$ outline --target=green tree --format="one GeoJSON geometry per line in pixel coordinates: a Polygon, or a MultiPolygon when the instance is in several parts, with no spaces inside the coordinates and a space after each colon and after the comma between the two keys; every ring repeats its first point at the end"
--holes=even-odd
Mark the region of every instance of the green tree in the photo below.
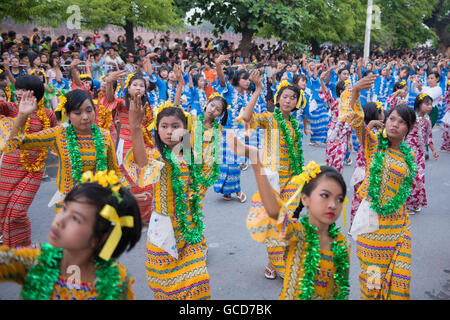
{"type": "Polygon", "coordinates": [[[172,0],[132,0],[71,0],[72,4],[80,6],[81,10],[83,27],[91,29],[101,29],[109,25],[121,26],[125,30],[127,45],[127,49],[133,52],[135,51],[134,32],[134,27],[142,27],[154,30],[165,30],[169,28],[180,27],[182,24],[182,18],[175,12],[172,0]]]}
{"type": "Polygon", "coordinates": [[[439,39],[438,47],[442,52],[446,52],[450,46],[450,0],[439,0],[436,4],[432,13],[430,17],[424,20],[424,23],[434,31],[437,35],[439,39]]]}
{"type": "Polygon", "coordinates": [[[2,0],[0,6],[0,19],[5,19],[10,18],[17,23],[28,23],[33,21],[38,24],[56,27],[61,23],[67,19],[68,15],[66,12],[66,5],[64,0],[54,0],[50,1],[42,0],[2,0]]]}

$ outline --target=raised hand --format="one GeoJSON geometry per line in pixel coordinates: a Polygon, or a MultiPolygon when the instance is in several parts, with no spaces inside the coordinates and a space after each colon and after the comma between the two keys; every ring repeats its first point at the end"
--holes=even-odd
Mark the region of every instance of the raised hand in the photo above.
{"type": "Polygon", "coordinates": [[[129,119],[130,128],[131,127],[140,127],[142,124],[144,117],[146,109],[148,106],[148,101],[143,107],[142,104],[142,96],[137,93],[134,96],[130,97],[129,119]]]}
{"type": "Polygon", "coordinates": [[[252,71],[250,75],[250,80],[255,84],[256,88],[260,88],[260,90],[263,86],[261,81],[260,72],[256,69],[252,71]]]}
{"type": "Polygon", "coordinates": [[[372,75],[367,76],[356,82],[352,89],[355,91],[360,91],[366,89],[368,89],[372,87],[378,75],[374,74],[370,74],[372,75]]]}
{"type": "Polygon", "coordinates": [[[22,96],[22,97],[19,104],[19,114],[23,115],[24,116],[28,116],[34,112],[37,108],[37,101],[33,94],[33,91],[26,91],[22,96]]]}

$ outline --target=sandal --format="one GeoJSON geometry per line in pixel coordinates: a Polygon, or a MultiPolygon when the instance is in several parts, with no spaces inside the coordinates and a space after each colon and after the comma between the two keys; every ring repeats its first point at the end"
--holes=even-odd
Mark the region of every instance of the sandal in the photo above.
{"type": "Polygon", "coordinates": [[[228,194],[224,194],[223,197],[224,200],[229,201],[233,198],[230,197],[232,196],[228,194]]]}
{"type": "Polygon", "coordinates": [[[276,270],[271,268],[267,266],[266,267],[264,273],[264,275],[266,278],[267,279],[273,280],[276,279],[277,275],[276,270]]]}
{"type": "Polygon", "coordinates": [[[239,201],[242,203],[244,203],[245,202],[247,198],[245,194],[246,193],[241,192],[240,196],[239,194],[238,197],[239,201]]]}
{"type": "Polygon", "coordinates": [[[316,142],[310,142],[309,145],[311,146],[315,146],[316,147],[320,145],[316,142]]]}
{"type": "Polygon", "coordinates": [[[245,163],[241,165],[241,169],[242,171],[246,171],[248,169],[248,165],[249,164],[245,163]]]}

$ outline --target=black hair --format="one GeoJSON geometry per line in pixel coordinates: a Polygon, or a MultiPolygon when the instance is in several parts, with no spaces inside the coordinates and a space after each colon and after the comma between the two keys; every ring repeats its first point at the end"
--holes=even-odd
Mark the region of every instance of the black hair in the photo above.
{"type": "Polygon", "coordinates": [[[406,80],[404,85],[400,83],[403,81],[398,81],[400,82],[396,82],[393,88],[393,92],[397,92],[395,91],[402,89],[407,85],[406,80]]]}
{"type": "Polygon", "coordinates": [[[434,75],[439,82],[440,78],[440,74],[436,71],[432,71],[428,73],[428,76],[432,74],[433,75],[434,75]]]}
{"type": "Polygon", "coordinates": [[[15,84],[15,88],[18,89],[30,90],[33,91],[33,94],[37,101],[38,102],[43,98],[45,91],[43,82],[37,76],[33,75],[25,75],[16,79],[15,84]]]}
{"type": "Polygon", "coordinates": [[[416,97],[414,104],[414,109],[417,113],[418,112],[420,111],[420,107],[422,104],[423,103],[432,103],[433,101],[433,99],[428,95],[422,98],[420,98],[420,95],[416,97]]]}
{"type": "Polygon", "coordinates": [[[141,235],[142,224],[140,210],[137,201],[130,191],[123,187],[120,188],[119,193],[122,199],[120,203],[109,188],[106,188],[95,182],[91,183],[85,183],[78,185],[68,193],[64,200],[64,203],[73,202],[78,202],[83,197],[87,199],[86,202],[96,207],[96,218],[94,226],[94,236],[99,242],[94,249],[94,256],[98,256],[108,238],[104,236],[111,234],[114,227],[110,222],[99,215],[105,205],[113,206],[119,217],[128,216],[132,216],[134,225],[130,228],[126,227],[122,227],[122,235],[117,246],[112,254],[112,258],[117,259],[124,251],[130,251],[140,239],[141,235]]]}
{"type": "MultiPolygon", "coordinates": [[[[343,198],[345,198],[346,194],[347,188],[345,181],[341,173],[339,173],[334,167],[326,166],[320,166],[321,172],[314,178],[312,178],[309,182],[304,185],[301,194],[306,194],[304,195],[310,196],[312,192],[316,187],[319,179],[323,176],[325,176],[333,179],[341,186],[343,198]]],[[[300,213],[304,206],[300,199],[300,204],[295,210],[293,216],[294,218],[298,219],[300,213]]]]}
{"type": "Polygon", "coordinates": [[[247,71],[243,70],[238,70],[240,71],[236,71],[234,74],[231,82],[232,86],[237,87],[239,84],[239,80],[244,79],[249,79],[250,75],[251,74],[247,71]]]}
{"type": "Polygon", "coordinates": [[[75,89],[67,93],[65,97],[67,99],[65,103],[64,108],[66,110],[66,114],[68,115],[72,112],[78,110],[84,102],[85,100],[89,99],[94,109],[95,105],[92,100],[90,95],[87,91],[79,89],[75,89]]]}
{"type": "Polygon", "coordinates": [[[337,97],[340,97],[342,93],[345,89],[346,85],[345,87],[345,81],[341,80],[339,80],[336,85],[336,93],[337,97]]]}
{"type": "Polygon", "coordinates": [[[364,104],[363,108],[364,116],[364,121],[366,124],[367,125],[370,121],[375,120],[379,120],[379,117],[382,112],[384,113],[384,111],[383,109],[379,110],[377,107],[377,104],[374,102],[369,102],[365,104],[364,104]]]}
{"type": "MultiPolygon", "coordinates": [[[[142,80],[144,83],[145,89],[145,93],[148,91],[146,79],[143,76],[139,74],[134,74],[129,81],[128,86],[125,90],[124,98],[127,110],[129,110],[130,104],[130,99],[131,97],[128,91],[128,87],[132,84],[133,81],[138,80],[142,80]]],[[[143,94],[141,98],[142,102],[142,105],[145,105],[147,98],[145,94],[143,94]]]]}
{"type": "Polygon", "coordinates": [[[187,119],[185,115],[183,110],[181,108],[173,106],[174,107],[169,107],[165,108],[158,113],[156,121],[156,126],[154,129],[156,134],[155,135],[155,145],[161,154],[164,160],[167,160],[164,153],[164,146],[165,146],[164,142],[160,139],[158,131],[159,124],[161,120],[163,117],[174,116],[181,120],[185,129],[187,129],[187,119]]]}
{"type": "Polygon", "coordinates": [[[387,117],[385,118],[385,122],[386,122],[389,116],[395,111],[399,114],[402,119],[406,122],[408,128],[408,132],[407,134],[410,132],[414,125],[416,121],[416,115],[415,111],[406,104],[401,104],[396,106],[389,112],[389,113],[387,117]]]}
{"type": "MultiPolygon", "coordinates": [[[[224,126],[226,125],[228,118],[228,112],[227,108],[228,104],[225,98],[224,98],[220,96],[217,96],[213,98],[209,100],[208,100],[207,104],[208,103],[215,100],[219,100],[222,104],[223,107],[221,115],[222,116],[221,121],[221,125],[224,126]]],[[[206,106],[205,104],[204,110],[206,110],[206,106]]]]}

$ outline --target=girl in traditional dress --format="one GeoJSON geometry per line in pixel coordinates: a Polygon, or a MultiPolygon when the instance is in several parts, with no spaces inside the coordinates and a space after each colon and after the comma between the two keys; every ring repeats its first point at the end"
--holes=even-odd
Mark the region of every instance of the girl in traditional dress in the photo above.
{"type": "Polygon", "coordinates": [[[417,97],[414,105],[414,109],[416,113],[416,122],[413,128],[406,138],[406,142],[414,152],[417,171],[412,187],[411,193],[406,203],[409,214],[414,214],[421,211],[421,209],[427,207],[427,200],[425,186],[425,157],[427,145],[431,150],[436,161],[439,155],[433,144],[432,131],[432,126],[429,114],[434,106],[432,104],[433,100],[428,94],[422,94],[417,97]]]}
{"type": "Polygon", "coordinates": [[[324,80],[335,67],[333,67],[322,73],[320,77],[321,87],[319,94],[320,98],[326,103],[330,110],[331,116],[330,122],[328,125],[328,131],[326,143],[326,159],[327,165],[336,168],[341,174],[343,170],[344,161],[346,157],[349,140],[351,137],[351,128],[350,124],[340,120],[340,96],[343,91],[351,86],[350,80],[342,81],[341,79],[336,85],[336,93],[339,98],[333,98],[330,90],[324,85],[324,80]]]}
{"type": "Polygon", "coordinates": [[[128,117],[130,102],[134,96],[139,95],[142,103],[146,109],[146,115],[142,128],[146,143],[149,147],[153,147],[151,133],[146,129],[152,119],[152,114],[153,110],[147,102],[147,86],[146,79],[140,74],[129,74],[124,85],[124,98],[118,98],[114,97],[114,82],[118,81],[124,74],[123,70],[108,75],[106,79],[106,99],[99,100],[103,102],[99,109],[99,124],[104,124],[108,125],[116,124],[111,130],[117,130],[117,126],[120,126],[120,131],[116,133],[117,139],[115,143],[116,147],[116,154],[119,166],[123,175],[131,185],[131,191],[137,198],[142,216],[142,220],[145,228],[149,222],[152,209],[153,199],[153,193],[151,185],[144,188],[138,187],[128,175],[123,165],[123,160],[126,154],[128,153],[132,146],[131,136],[129,124],[129,115],[128,117]]]}
{"type": "Polygon", "coordinates": [[[387,98],[386,103],[388,112],[391,112],[395,106],[402,104],[407,104],[408,102],[408,92],[409,88],[407,84],[406,80],[402,80],[394,84],[393,91],[393,93],[387,98]]]}
{"type": "MultiPolygon", "coordinates": [[[[295,86],[291,85],[286,81],[281,82],[275,95],[275,108],[274,112],[254,113],[254,107],[262,89],[262,84],[258,73],[252,73],[251,77],[256,86],[256,90],[253,95],[249,103],[245,108],[242,117],[245,122],[248,123],[250,128],[254,130],[261,128],[265,136],[264,159],[264,164],[267,172],[274,184],[274,188],[279,193],[281,198],[285,201],[291,197],[295,191],[295,186],[290,183],[292,176],[300,173],[303,165],[302,137],[301,130],[293,114],[294,111],[304,107],[306,103],[306,99],[302,91],[295,86]]],[[[277,274],[283,277],[285,272],[284,250],[285,242],[268,241],[266,243],[269,261],[264,273],[266,278],[271,279],[275,279],[277,274]]],[[[257,192],[252,198],[251,212],[261,207],[261,200],[257,192]]]]}
{"type": "Polygon", "coordinates": [[[83,173],[82,184],[77,186],[65,197],[63,210],[56,215],[52,223],[47,243],[16,249],[0,245],[0,281],[14,281],[22,286],[21,297],[26,300],[134,300],[132,285],[135,281],[128,273],[125,267],[115,261],[123,252],[131,250],[140,239],[141,231],[141,224],[139,210],[135,199],[127,189],[117,184],[119,179],[113,172],[97,172],[95,176],[90,172],[83,173]],[[74,267],[76,272],[74,277],[74,267]]]}
{"type": "Polygon", "coordinates": [[[450,152],[450,79],[447,84],[447,89],[446,94],[444,98],[444,103],[446,106],[446,112],[443,119],[443,133],[442,138],[443,142],[440,150],[448,152],[450,152]]]}
{"type": "MultiPolygon", "coordinates": [[[[31,245],[31,231],[30,222],[27,216],[27,212],[40,186],[42,180],[47,152],[43,147],[35,146],[26,150],[18,150],[14,149],[4,150],[0,173],[0,227],[3,243],[10,247],[31,245]]],[[[41,80],[35,76],[26,75],[17,79],[15,84],[19,101],[25,96],[26,92],[32,90],[31,94],[38,103],[37,110],[33,110],[27,122],[22,124],[23,132],[27,135],[33,134],[46,129],[50,130],[57,125],[57,120],[53,112],[43,106],[44,86],[41,80]]],[[[9,136],[13,123],[17,122],[19,110],[17,104],[8,102],[0,102],[0,112],[3,117],[1,125],[1,139],[3,148],[9,136]]]]}
{"type": "Polygon", "coordinates": [[[410,192],[415,173],[414,156],[410,148],[402,141],[413,127],[416,119],[414,111],[406,105],[396,106],[386,119],[383,134],[376,135],[368,128],[363,119],[364,115],[359,102],[359,91],[372,87],[377,75],[372,75],[362,79],[351,89],[343,93],[342,104],[344,115],[352,126],[359,139],[360,145],[364,148],[367,166],[365,177],[358,191],[358,195],[362,200],[354,219],[350,232],[356,241],[357,245],[357,255],[359,259],[361,268],[359,280],[362,299],[410,299],[411,260],[411,243],[410,220],[405,204],[410,192]]]}
{"type": "Polygon", "coordinates": [[[336,169],[326,166],[319,166],[312,161],[305,167],[300,175],[293,177],[291,183],[299,185],[295,193],[290,199],[282,200],[279,194],[275,191],[266,174],[264,165],[260,158],[258,150],[251,146],[245,146],[235,138],[236,152],[249,157],[255,176],[262,205],[249,212],[247,219],[247,227],[253,239],[261,242],[269,240],[285,241],[284,254],[286,267],[282,290],[278,299],[289,300],[335,299],[337,300],[348,299],[349,291],[349,242],[335,224],[340,215],[345,203],[346,193],[346,184],[341,174],[336,169]],[[300,219],[299,215],[304,206],[307,210],[307,215],[300,219]],[[293,203],[294,211],[290,209],[293,203]]]}
{"type": "MultiPolygon", "coordinates": [[[[229,55],[221,55],[216,60],[216,64],[218,79],[218,84],[215,88],[226,100],[230,108],[228,114],[228,123],[224,128],[223,147],[224,158],[220,167],[220,174],[218,182],[214,186],[214,192],[223,194],[223,200],[232,200],[232,194],[235,193],[241,203],[245,202],[247,197],[241,190],[240,179],[241,169],[246,169],[245,159],[240,159],[235,156],[226,144],[225,134],[227,130],[237,130],[240,138],[245,140],[245,130],[243,125],[239,123],[238,119],[241,109],[245,107],[249,102],[251,98],[249,89],[250,87],[249,72],[242,70],[236,71],[232,79],[231,84],[225,77],[222,64],[225,60],[229,59],[229,55]]],[[[257,106],[258,111],[262,111],[263,106],[259,103],[257,106]]]]}
{"type": "MultiPolygon", "coordinates": [[[[364,146],[359,146],[357,155],[354,172],[352,176],[350,186],[353,187],[353,195],[351,208],[350,229],[357,210],[361,202],[361,200],[358,195],[358,190],[364,179],[366,172],[366,163],[365,150],[364,146]]],[[[364,121],[368,129],[375,134],[377,134],[383,128],[384,124],[383,124],[385,117],[383,106],[381,102],[370,102],[363,105],[364,117],[364,121]]]]}
{"type": "Polygon", "coordinates": [[[189,164],[190,156],[186,161],[184,151],[181,155],[180,141],[186,129],[190,130],[189,117],[180,107],[176,107],[168,102],[157,110],[154,123],[155,133],[155,148],[151,149],[146,148],[142,132],[142,123],[145,112],[139,102],[130,104],[130,125],[133,148],[126,156],[125,163],[128,173],[141,188],[153,183],[155,204],[151,219],[147,236],[146,263],[147,282],[153,292],[155,299],[176,300],[187,300],[210,299],[209,275],[206,266],[206,247],[203,232],[203,221],[201,205],[202,200],[199,194],[199,187],[201,170],[195,170],[189,164]]]}
{"type": "Polygon", "coordinates": [[[108,130],[100,129],[95,123],[95,106],[87,91],[77,89],[67,93],[63,108],[68,119],[68,123],[33,133],[19,134],[30,116],[36,109],[36,99],[26,92],[19,106],[19,111],[6,144],[3,148],[3,152],[10,152],[19,149],[25,150],[42,149],[50,149],[56,153],[59,162],[56,182],[58,189],[49,203],[49,207],[55,204],[57,213],[62,207],[64,198],[81,180],[82,173],[86,171],[103,171],[107,169],[120,173],[118,166],[114,147],[108,130]]]}

